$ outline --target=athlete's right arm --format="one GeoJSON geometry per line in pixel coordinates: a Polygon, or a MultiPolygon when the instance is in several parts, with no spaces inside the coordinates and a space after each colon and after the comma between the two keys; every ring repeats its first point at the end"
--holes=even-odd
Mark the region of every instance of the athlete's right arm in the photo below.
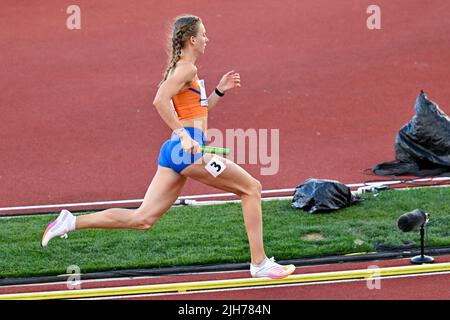
{"type": "Polygon", "coordinates": [[[185,85],[193,80],[197,72],[197,68],[191,63],[182,63],[177,66],[172,76],[168,77],[161,85],[158,90],[154,99],[153,103],[164,122],[176,133],[177,133],[182,141],[183,149],[192,151],[193,152],[197,152],[199,147],[195,141],[191,139],[188,133],[184,130],[179,130],[184,128],[181,122],[177,118],[173,112],[170,101],[185,85]]]}

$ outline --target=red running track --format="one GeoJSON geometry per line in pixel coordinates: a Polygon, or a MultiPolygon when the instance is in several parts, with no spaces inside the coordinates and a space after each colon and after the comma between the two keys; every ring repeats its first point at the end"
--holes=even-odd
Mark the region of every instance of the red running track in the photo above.
{"type": "MultiPolygon", "coordinates": [[[[199,73],[211,90],[222,74],[232,68],[241,73],[243,88],[230,93],[211,114],[209,127],[219,129],[280,129],[279,168],[277,175],[261,175],[261,168],[266,166],[258,159],[258,164],[241,165],[261,181],[264,189],[292,188],[310,177],[336,179],[344,183],[355,183],[375,178],[364,174],[365,169],[394,158],[393,145],[396,133],[414,114],[413,105],[421,88],[445,110],[449,111],[450,91],[448,84],[448,53],[450,49],[450,21],[446,15],[450,10],[450,2],[446,0],[377,1],[382,13],[382,30],[369,30],[366,25],[368,7],[373,1],[285,0],[278,2],[264,0],[216,2],[200,0],[186,2],[137,0],[122,2],[78,0],[82,15],[81,30],[66,29],[67,3],[54,0],[35,2],[5,0],[0,3],[0,41],[2,45],[0,83],[0,164],[1,207],[131,199],[141,199],[155,171],[159,146],[171,134],[151,104],[166,61],[164,49],[166,32],[169,21],[178,14],[188,12],[202,16],[210,41],[205,56],[198,60],[199,73]]],[[[218,191],[191,181],[186,187],[182,195],[212,193],[218,191]]]]}
{"type": "Polygon", "coordinates": [[[263,289],[259,288],[245,289],[230,291],[214,292],[194,293],[173,295],[121,298],[121,300],[156,300],[160,299],[181,300],[450,300],[450,274],[429,274],[431,275],[411,276],[403,278],[382,279],[378,288],[371,283],[372,289],[369,288],[366,280],[350,281],[350,282],[303,284],[288,286],[272,287],[263,289]]]}
{"type": "MultiPolygon", "coordinates": [[[[256,287],[243,289],[209,291],[202,293],[191,292],[180,294],[157,294],[142,296],[123,297],[117,299],[148,300],[217,300],[319,300],[333,299],[340,300],[372,300],[376,299],[389,300],[417,300],[422,299],[431,300],[450,300],[450,274],[437,274],[413,275],[395,278],[382,278],[379,286],[370,290],[365,280],[303,284],[284,286],[272,286],[268,288],[260,288],[256,287]]],[[[122,279],[107,279],[91,281],[86,281],[81,284],[81,289],[131,286],[213,280],[245,278],[249,276],[248,270],[235,272],[194,274],[157,277],[149,277],[122,279]]],[[[348,263],[298,267],[295,274],[305,274],[323,272],[365,269],[370,266],[385,267],[410,266],[410,259],[383,260],[355,263],[348,263]]],[[[0,287],[0,294],[51,291],[67,290],[66,283],[53,283],[36,285],[6,286],[0,287]]],[[[450,262],[450,256],[436,256],[435,263],[450,262]]],[[[106,299],[113,299],[113,296],[106,299]]]]}

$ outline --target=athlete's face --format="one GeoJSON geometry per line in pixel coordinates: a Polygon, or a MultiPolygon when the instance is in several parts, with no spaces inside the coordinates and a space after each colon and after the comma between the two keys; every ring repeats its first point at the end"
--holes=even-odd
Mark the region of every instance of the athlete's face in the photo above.
{"type": "Polygon", "coordinates": [[[196,50],[197,50],[203,54],[205,52],[205,48],[208,41],[209,41],[206,35],[206,30],[202,22],[201,24],[200,22],[197,34],[194,38],[193,36],[194,44],[194,46],[196,50]]]}

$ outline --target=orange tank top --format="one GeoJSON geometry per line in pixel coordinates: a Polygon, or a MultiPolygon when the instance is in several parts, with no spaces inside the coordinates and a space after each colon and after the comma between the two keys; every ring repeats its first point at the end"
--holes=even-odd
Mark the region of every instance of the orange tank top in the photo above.
{"type": "Polygon", "coordinates": [[[193,80],[190,84],[188,88],[183,89],[176,94],[172,99],[173,107],[179,121],[180,120],[192,119],[208,115],[208,102],[205,89],[204,80],[193,80]]]}

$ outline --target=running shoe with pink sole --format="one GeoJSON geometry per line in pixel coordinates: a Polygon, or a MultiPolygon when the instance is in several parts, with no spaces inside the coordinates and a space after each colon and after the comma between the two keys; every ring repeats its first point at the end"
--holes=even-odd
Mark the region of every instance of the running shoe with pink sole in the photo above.
{"type": "Polygon", "coordinates": [[[261,278],[265,277],[273,279],[282,279],[292,274],[295,270],[295,266],[291,264],[292,265],[281,265],[275,262],[273,257],[269,259],[267,257],[264,262],[260,265],[256,267],[251,264],[250,271],[252,277],[257,278],[261,278]]]}
{"type": "Polygon", "coordinates": [[[60,214],[57,219],[50,223],[47,227],[41,239],[41,246],[46,247],[49,241],[54,238],[58,236],[62,238],[67,238],[67,234],[70,230],[71,223],[73,224],[75,218],[70,211],[66,210],[62,210],[60,214]]]}

